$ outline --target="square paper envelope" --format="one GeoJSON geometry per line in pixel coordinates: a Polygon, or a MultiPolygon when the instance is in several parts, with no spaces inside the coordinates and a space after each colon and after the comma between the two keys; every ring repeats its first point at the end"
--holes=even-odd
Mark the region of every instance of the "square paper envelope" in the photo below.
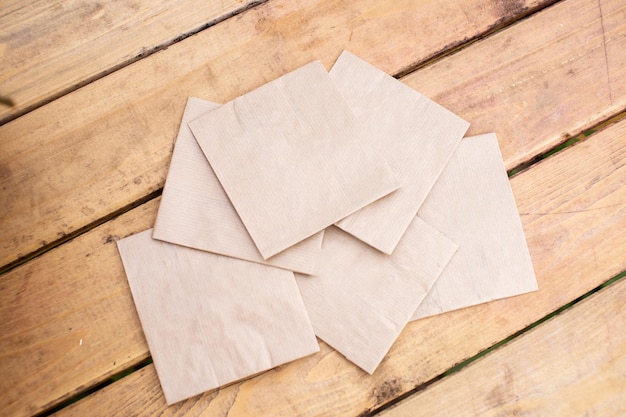
{"type": "Polygon", "coordinates": [[[420,210],[419,217],[459,244],[459,249],[446,267],[428,295],[416,311],[413,318],[420,318],[498,299],[537,290],[537,283],[518,211],[495,135],[489,134],[467,138],[463,140],[420,210]]]}
{"type": "Polygon", "coordinates": [[[322,245],[323,257],[319,276],[310,277],[296,274],[298,284],[316,335],[368,373],[373,373],[388,351],[457,248],[454,243],[416,217],[393,254],[388,256],[335,227],[328,228],[325,232],[322,245]]]}
{"type": "Polygon", "coordinates": [[[398,188],[398,184],[388,164],[370,145],[375,140],[366,137],[372,133],[359,127],[359,123],[319,62],[313,62],[279,78],[204,115],[189,123],[194,135],[261,254],[266,259],[284,250],[398,188]]]}
{"type": "Polygon", "coordinates": [[[173,403],[313,353],[319,349],[292,272],[280,269],[166,243],[151,238],[152,231],[148,230],[117,242],[134,300],[167,403],[173,403]]]}
{"type": "Polygon", "coordinates": [[[372,134],[366,137],[373,142],[366,144],[375,148],[377,152],[385,158],[400,180],[401,186],[399,190],[367,206],[337,223],[338,227],[376,248],[388,254],[392,253],[410,223],[462,138],[469,126],[468,122],[387,74],[348,52],[344,51],[330,71],[330,76],[363,127],[372,134]]]}
{"type": "Polygon", "coordinates": [[[195,98],[189,97],[175,146],[154,229],[154,238],[176,244],[283,268],[307,274],[315,273],[321,247],[322,233],[317,234],[265,261],[260,254],[190,130],[186,123],[220,105],[195,98]]]}

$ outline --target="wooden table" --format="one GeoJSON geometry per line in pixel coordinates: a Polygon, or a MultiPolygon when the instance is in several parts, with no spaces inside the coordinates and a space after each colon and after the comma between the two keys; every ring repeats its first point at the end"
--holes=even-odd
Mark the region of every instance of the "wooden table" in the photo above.
{"type": "Polygon", "coordinates": [[[626,416],[626,121],[626,0],[465,0],[457,4],[443,0],[367,0],[349,3],[337,0],[226,0],[42,1],[6,0],[0,4],[0,94],[14,106],[0,105],[0,309],[0,415],[119,416],[150,415],[203,416],[458,416],[626,416]],[[320,353],[167,408],[148,352],[114,240],[152,227],[186,96],[196,96],[222,103],[317,58],[329,68],[343,49],[348,49],[471,121],[470,133],[497,132],[520,213],[539,282],[540,291],[410,323],[373,376],[367,375],[322,342],[320,353]],[[562,144],[569,145],[558,153],[546,153],[562,144]]]}

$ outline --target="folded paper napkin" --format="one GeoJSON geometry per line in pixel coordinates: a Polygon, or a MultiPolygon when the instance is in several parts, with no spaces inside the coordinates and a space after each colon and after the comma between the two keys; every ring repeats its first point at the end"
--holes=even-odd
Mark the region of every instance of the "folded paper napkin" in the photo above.
{"type": "Polygon", "coordinates": [[[315,274],[321,251],[322,232],[320,232],[294,245],[288,249],[266,260],[260,254],[186,123],[217,107],[217,104],[195,98],[189,98],[185,110],[175,146],[154,229],[153,238],[206,251],[251,261],[279,267],[306,274],[315,274]]]}
{"type": "Polygon", "coordinates": [[[519,215],[494,133],[462,139],[470,123],[355,56],[344,51],[329,73],[315,61],[222,105],[194,98],[188,99],[154,228],[117,241],[133,297],[167,402],[171,404],[319,351],[316,335],[366,372],[373,374],[408,321],[538,289],[519,215]]]}
{"type": "Polygon", "coordinates": [[[316,352],[319,348],[292,272],[153,240],[149,230],[118,241],[118,245],[133,297],[167,402],[171,404],[206,391],[316,352]]]}

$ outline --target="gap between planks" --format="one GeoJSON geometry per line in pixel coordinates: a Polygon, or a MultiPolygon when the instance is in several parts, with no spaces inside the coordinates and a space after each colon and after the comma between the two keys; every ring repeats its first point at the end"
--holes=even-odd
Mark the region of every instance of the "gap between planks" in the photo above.
{"type": "Polygon", "coordinates": [[[513,19],[509,19],[505,16],[495,23],[486,31],[469,38],[464,39],[457,43],[452,43],[445,46],[445,47],[422,60],[415,63],[411,64],[400,70],[393,77],[399,79],[414,72],[455,54],[463,50],[476,43],[495,35],[500,32],[531,17],[535,14],[551,7],[564,0],[552,0],[534,7],[529,8],[516,15],[513,19]]]}
{"type": "Polygon", "coordinates": [[[460,371],[481,358],[489,354],[520,337],[545,322],[558,316],[592,295],[597,293],[615,284],[621,280],[626,279],[626,270],[564,305],[531,324],[469,358],[459,363],[442,373],[387,403],[375,409],[362,414],[357,417],[365,417],[374,416],[418,393],[424,391],[437,382],[460,371]]]}
{"type": "MultiPolygon", "coordinates": [[[[95,220],[72,232],[64,235],[64,236],[12,262],[0,267],[0,277],[21,265],[41,256],[53,249],[64,244],[89,231],[120,216],[129,211],[161,196],[163,189],[162,187],[130,203],[117,210],[114,211],[105,216],[95,220]]],[[[115,237],[110,238],[115,240],[115,237]]]]}
{"type": "Polygon", "coordinates": [[[598,122],[597,124],[571,136],[566,135],[560,143],[556,143],[553,147],[546,151],[528,159],[527,161],[522,162],[508,171],[509,179],[528,169],[537,163],[582,141],[586,140],[593,135],[598,133],[604,129],[618,123],[626,118],[626,109],[616,114],[608,117],[603,121],[598,122]]]}
{"type": "MultiPolygon", "coordinates": [[[[52,94],[48,97],[43,98],[39,101],[23,108],[0,119],[0,126],[10,122],[53,101],[73,92],[132,64],[140,60],[150,56],[188,38],[237,15],[262,4],[270,0],[254,0],[238,8],[231,11],[209,21],[196,28],[183,33],[160,44],[151,47],[150,49],[141,51],[133,57],[115,65],[96,74],[88,77],[81,81],[76,83],[70,87],[52,94]]],[[[7,103],[13,108],[16,105],[10,97],[6,97],[7,103]]]]}
{"type": "Polygon", "coordinates": [[[34,415],[33,417],[47,417],[54,414],[63,409],[112,384],[153,363],[151,356],[125,369],[105,380],[87,389],[72,396],[52,407],[34,415]]]}

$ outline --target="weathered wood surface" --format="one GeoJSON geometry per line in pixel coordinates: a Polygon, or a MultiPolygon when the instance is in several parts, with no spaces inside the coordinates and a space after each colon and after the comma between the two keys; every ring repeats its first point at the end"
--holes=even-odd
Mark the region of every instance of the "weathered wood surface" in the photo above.
{"type": "Polygon", "coordinates": [[[553,147],[555,142],[577,134],[626,107],[626,3],[621,0],[575,0],[562,2],[500,33],[484,42],[479,42],[453,56],[410,74],[403,81],[451,109],[472,123],[466,136],[495,131],[501,139],[501,146],[507,167],[511,168],[553,147]]]}
{"type": "Polygon", "coordinates": [[[194,0],[126,1],[110,0],[98,2],[79,0],[64,1],[8,0],[0,4],[0,95],[10,98],[14,103],[14,107],[0,106],[0,123],[104,74],[126,63],[139,59],[146,54],[166,46],[180,38],[227,18],[263,0],[194,0]]]}
{"type": "Polygon", "coordinates": [[[626,415],[626,311],[623,306],[626,295],[626,278],[621,280],[526,334],[460,372],[450,376],[382,413],[381,417],[454,416],[477,416],[492,417],[521,415],[526,416],[556,417],[587,416],[620,417],[626,415]]]}
{"type": "MultiPolygon", "coordinates": [[[[478,306],[418,321],[409,325],[374,375],[369,377],[323,343],[320,353],[239,384],[188,401],[168,411],[185,410],[204,410],[205,415],[241,414],[274,415],[353,415],[378,406],[428,380],[560,307],[625,269],[626,229],[626,122],[622,122],[514,177],[511,182],[522,218],[540,288],[538,292],[478,306]]],[[[154,218],[158,199],[136,209],[9,273],[2,282],[0,315],[9,318],[1,325],[2,351],[12,353],[2,361],[3,387],[18,387],[12,390],[2,389],[1,406],[18,414],[32,412],[144,359],[148,354],[121,265],[112,240],[147,228],[154,218]]],[[[121,415],[144,415],[163,411],[166,405],[150,365],[63,411],[60,415],[121,415]]]]}
{"type": "Polygon", "coordinates": [[[133,215],[122,216],[30,262],[0,278],[0,375],[0,408],[9,416],[33,415],[118,372],[148,357],[147,347],[116,246],[115,239],[152,227],[159,199],[132,210],[133,215]]]}
{"type": "MultiPolygon", "coordinates": [[[[345,6],[334,3],[296,5],[272,1],[119,71],[0,128],[0,235],[0,265],[11,261],[144,196],[162,185],[186,95],[194,94],[217,100],[231,98],[312,59],[320,58],[328,68],[344,46],[391,73],[399,72],[468,36],[477,35],[539,3],[519,3],[505,11],[500,2],[470,1],[461,6],[435,2],[417,5],[392,2],[345,6]],[[422,24],[435,15],[451,26],[422,24]]],[[[337,415],[356,414],[389,401],[579,296],[625,268],[624,122],[518,175],[512,182],[539,277],[540,292],[452,313],[411,324],[373,378],[367,377],[324,344],[320,354],[223,390],[188,401],[167,413],[216,415],[246,413],[337,415]]],[[[473,122],[471,134],[496,130],[509,167],[626,107],[624,2],[608,1],[596,1],[568,0],[402,79],[473,122]]],[[[152,227],[159,199],[141,206],[0,277],[0,409],[12,416],[38,413],[149,356],[113,239],[152,227]]],[[[150,365],[59,414],[126,415],[162,411],[165,402],[150,365]]]]}
{"type": "MultiPolygon", "coordinates": [[[[459,5],[440,0],[434,1],[398,2],[394,0],[372,0],[348,3],[337,0],[310,0],[303,2],[278,0],[263,4],[120,70],[0,127],[0,189],[0,265],[6,265],[134,202],[162,187],[179,123],[187,97],[191,95],[219,102],[225,102],[312,60],[319,59],[329,68],[344,48],[350,50],[388,73],[401,72],[447,48],[477,36],[552,0],[534,0],[507,2],[492,0],[469,0],[459,5]],[[433,20],[447,23],[432,25],[433,20]]],[[[598,55],[601,33],[596,6],[583,8],[578,2],[555,16],[566,22],[564,32],[544,28],[554,50],[532,49],[537,64],[565,50],[574,52],[533,80],[534,87],[588,61],[584,54],[598,55]],[[583,46],[575,38],[584,22],[589,40],[583,46]],[[579,55],[579,59],[568,62],[567,57],[579,55]]],[[[579,103],[583,107],[607,111],[608,99],[597,84],[606,70],[603,60],[590,61],[591,78],[576,76],[548,94],[566,100],[579,83],[590,83],[599,89],[598,99],[579,103]]],[[[460,107],[458,100],[466,101],[471,93],[450,89],[444,73],[443,82],[413,84],[419,88],[448,95],[439,97],[449,107],[460,107]]],[[[499,109],[490,122],[483,121],[490,132],[509,112],[518,110],[519,104],[506,104],[506,94],[474,104],[482,109],[499,109]]],[[[528,133],[529,142],[509,141],[504,152],[508,158],[523,147],[525,155],[539,143],[552,143],[556,137],[541,130],[528,133]]],[[[527,67],[518,73],[510,66],[506,82],[515,83],[527,76],[527,67]]],[[[525,31],[513,28],[512,36],[520,46],[529,40],[525,31]]],[[[546,118],[554,112],[551,108],[539,106],[531,110],[546,118]]],[[[513,47],[505,47],[510,59],[523,60],[513,47]]],[[[505,38],[499,37],[489,48],[501,48],[505,38]]],[[[614,36],[623,35],[623,27],[616,26],[614,36]]],[[[617,48],[614,59],[625,52],[617,48]]],[[[590,0],[582,5],[597,4],[590,0]]]]}

